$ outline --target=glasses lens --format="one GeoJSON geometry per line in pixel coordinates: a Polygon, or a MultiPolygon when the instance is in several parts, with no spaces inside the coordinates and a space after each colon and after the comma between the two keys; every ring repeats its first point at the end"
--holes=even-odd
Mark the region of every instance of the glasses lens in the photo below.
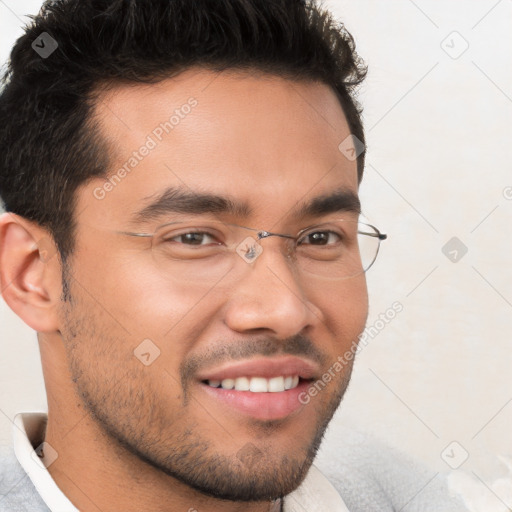
{"type": "Polygon", "coordinates": [[[158,228],[153,238],[152,247],[155,262],[167,278],[185,282],[189,285],[209,286],[214,284],[232,269],[234,261],[230,249],[230,245],[237,236],[237,228],[218,221],[208,221],[202,222],[195,220],[189,221],[185,220],[166,224],[158,228]]]}
{"type": "Polygon", "coordinates": [[[361,259],[363,270],[365,273],[373,264],[377,257],[380,246],[380,234],[378,230],[372,226],[364,223],[358,223],[358,237],[361,259]]]}
{"type": "MultiPolygon", "coordinates": [[[[232,270],[235,265],[253,264],[265,249],[265,239],[256,241],[256,230],[246,228],[215,221],[199,222],[195,220],[190,222],[184,221],[169,223],[158,228],[153,238],[152,249],[156,263],[167,276],[193,283],[206,285],[214,283],[232,270]]],[[[298,273],[335,279],[345,279],[364,273],[375,261],[380,243],[377,230],[370,225],[354,221],[337,220],[319,225],[301,231],[297,237],[281,238],[284,245],[283,251],[291,265],[295,265],[298,273]]]]}
{"type": "Polygon", "coordinates": [[[297,248],[297,263],[303,272],[335,280],[351,278],[364,273],[375,261],[379,245],[378,231],[371,226],[353,221],[340,220],[316,226],[305,233],[299,241],[297,248]]]}

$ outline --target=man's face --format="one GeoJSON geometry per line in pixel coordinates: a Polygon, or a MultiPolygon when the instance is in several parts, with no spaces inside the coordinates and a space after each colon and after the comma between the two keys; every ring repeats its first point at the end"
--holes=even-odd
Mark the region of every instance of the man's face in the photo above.
{"type": "MultiPolygon", "coordinates": [[[[112,148],[111,172],[118,176],[110,187],[105,179],[94,179],[79,190],[76,208],[77,247],[70,261],[70,301],[63,305],[61,330],[76,387],[88,411],[108,435],[156,468],[205,493],[230,500],[262,500],[284,495],[296,488],[308,470],[325,429],[346,389],[352,366],[349,361],[306,406],[298,397],[348,350],[363,329],[367,315],[367,295],[364,275],[342,280],[303,273],[285,251],[286,239],[272,236],[258,241],[263,251],[252,263],[235,254],[231,266],[225,266],[217,256],[172,262],[156,256],[154,238],[123,235],[120,231],[151,234],[161,225],[183,219],[200,227],[214,221],[292,235],[307,227],[335,218],[358,219],[355,213],[337,198],[321,211],[298,212],[301,206],[337,193],[358,195],[357,163],[346,158],[337,148],[350,132],[335,94],[326,85],[298,83],[263,76],[190,70],[180,76],[154,85],[120,86],[102,95],[96,110],[103,134],[112,148]],[[215,380],[241,378],[237,387],[244,386],[246,376],[254,392],[211,387],[215,380]],[[278,390],[283,381],[294,388],[275,392],[255,392],[262,383],[253,377],[272,379],[278,390]],[[246,208],[228,208],[228,201],[197,202],[197,194],[219,196],[246,208]],[[147,208],[172,189],[175,198],[147,208]],[[182,195],[196,194],[195,201],[177,200],[177,191],[182,195]]],[[[186,243],[186,237],[177,237],[172,243],[186,243]]]]}

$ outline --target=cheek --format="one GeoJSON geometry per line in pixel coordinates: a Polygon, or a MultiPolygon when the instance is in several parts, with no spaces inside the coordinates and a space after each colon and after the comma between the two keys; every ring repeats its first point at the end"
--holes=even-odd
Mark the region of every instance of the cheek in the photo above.
{"type": "Polygon", "coordinates": [[[335,284],[331,284],[327,290],[318,290],[312,298],[316,306],[322,310],[324,318],[324,325],[333,338],[337,351],[351,344],[359,335],[364,329],[367,320],[368,312],[368,295],[365,276],[363,275],[343,281],[335,284]]]}
{"type": "Polygon", "coordinates": [[[63,313],[62,328],[61,332],[67,346],[67,351],[73,378],[82,397],[88,404],[103,404],[108,409],[140,411],[147,409],[141,401],[143,396],[151,400],[161,395],[161,400],[174,401],[181,401],[182,390],[178,370],[182,357],[174,346],[155,336],[139,336],[118,321],[106,307],[91,299],[90,294],[82,292],[75,284],[72,288],[73,306],[63,313]]]}
{"type": "Polygon", "coordinates": [[[207,301],[202,300],[206,289],[192,286],[182,280],[178,282],[158,269],[150,255],[140,251],[120,255],[115,260],[104,251],[91,253],[81,256],[81,263],[75,266],[80,269],[80,281],[93,298],[111,314],[112,320],[137,337],[151,337],[164,338],[179,326],[181,328],[188,324],[197,324],[199,310],[206,317],[205,307],[212,308],[210,294],[207,301]],[[188,322],[195,318],[196,322],[188,322]]]}

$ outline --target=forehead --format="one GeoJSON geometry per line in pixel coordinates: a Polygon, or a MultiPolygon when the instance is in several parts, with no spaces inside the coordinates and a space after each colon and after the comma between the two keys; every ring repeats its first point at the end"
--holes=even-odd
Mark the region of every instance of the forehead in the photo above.
{"type": "Polygon", "coordinates": [[[327,85],[314,82],[298,82],[260,73],[227,71],[220,73],[192,68],[178,76],[155,84],[119,85],[100,94],[95,111],[101,134],[110,148],[110,166],[107,176],[88,183],[79,193],[79,211],[84,211],[84,216],[99,217],[110,222],[126,222],[129,216],[170,187],[228,197],[250,205],[254,214],[280,218],[302,201],[327,194],[332,190],[343,188],[357,192],[357,164],[339,150],[339,145],[351,135],[341,106],[335,94],[327,85]]]}

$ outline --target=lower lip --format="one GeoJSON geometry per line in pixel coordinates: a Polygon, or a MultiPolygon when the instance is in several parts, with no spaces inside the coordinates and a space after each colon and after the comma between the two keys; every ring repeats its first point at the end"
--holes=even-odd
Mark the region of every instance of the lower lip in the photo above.
{"type": "Polygon", "coordinates": [[[276,420],[283,419],[305,406],[299,401],[299,396],[308,389],[310,382],[301,380],[296,388],[279,392],[267,392],[257,393],[246,391],[227,390],[222,388],[214,388],[204,383],[201,384],[207,394],[232,409],[259,420],[276,420]]]}

